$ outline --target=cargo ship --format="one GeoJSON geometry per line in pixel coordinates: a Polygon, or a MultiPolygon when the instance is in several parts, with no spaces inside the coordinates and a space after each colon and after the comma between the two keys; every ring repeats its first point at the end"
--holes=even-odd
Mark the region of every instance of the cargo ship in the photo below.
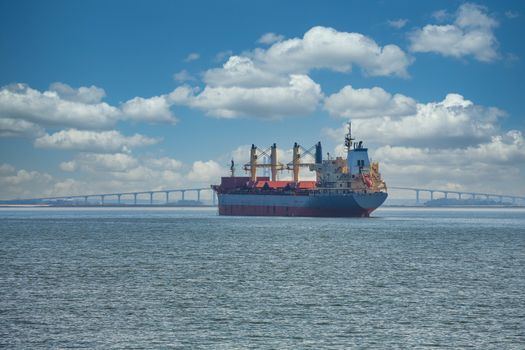
{"type": "Polygon", "coordinates": [[[292,216],[315,217],[367,217],[387,199],[387,187],[381,176],[378,162],[369,162],[368,149],[363,146],[363,141],[356,142],[352,136],[351,123],[349,123],[344,142],[347,157],[328,157],[324,160],[320,141],[308,150],[298,144],[294,143],[292,161],[286,165],[278,162],[276,143],[267,150],[260,150],[253,144],[250,151],[250,162],[244,165],[244,170],[250,173],[250,176],[235,176],[235,165],[233,159],[231,165],[231,176],[221,178],[221,185],[212,185],[218,196],[219,215],[246,216],[292,216]],[[310,171],[315,172],[316,180],[299,181],[299,171],[301,167],[308,167],[310,171]],[[283,170],[291,170],[293,175],[292,181],[277,181],[277,172],[283,170]],[[271,176],[256,176],[259,168],[271,168],[271,176]],[[257,163],[263,157],[270,160],[270,163],[257,163]],[[303,162],[309,157],[314,160],[308,162],[303,162]]]}

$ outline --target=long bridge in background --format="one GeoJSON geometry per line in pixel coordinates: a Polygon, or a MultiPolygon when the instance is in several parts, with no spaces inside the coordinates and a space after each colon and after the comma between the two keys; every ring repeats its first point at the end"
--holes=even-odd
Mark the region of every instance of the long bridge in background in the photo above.
{"type": "MultiPolygon", "coordinates": [[[[200,200],[202,199],[201,192],[207,193],[211,192],[207,198],[209,205],[217,205],[217,200],[216,193],[210,188],[188,188],[186,189],[176,189],[121,192],[90,194],[70,195],[21,199],[1,200],[0,204],[17,204],[56,203],[60,202],[71,205],[186,205],[206,205],[200,200]],[[180,194],[179,198],[177,202],[172,202],[175,196],[169,196],[173,194],[180,194]],[[196,199],[188,200],[186,194],[191,194],[191,197],[196,199]]],[[[525,205],[525,197],[513,195],[451,190],[393,186],[389,186],[388,190],[405,191],[410,191],[415,193],[415,205],[422,205],[421,194],[429,195],[429,199],[434,200],[440,194],[440,198],[451,199],[455,198],[460,200],[465,199],[483,199],[487,200],[494,199],[502,203],[506,200],[515,205],[525,205]]]]}
{"type": "Polygon", "coordinates": [[[525,197],[513,195],[476,192],[465,191],[436,189],[409,187],[388,186],[388,189],[396,190],[400,190],[413,191],[415,194],[415,199],[417,204],[421,204],[420,197],[420,193],[426,193],[430,195],[430,200],[435,200],[435,194],[443,194],[443,198],[447,199],[454,198],[450,195],[456,196],[455,198],[460,200],[468,198],[475,199],[496,199],[502,203],[505,199],[510,200],[514,205],[519,201],[522,205],[525,201],[525,197]]]}
{"type": "Polygon", "coordinates": [[[180,193],[180,203],[182,204],[187,200],[186,193],[192,193],[196,194],[196,204],[201,203],[201,192],[211,191],[210,201],[212,205],[216,205],[216,193],[210,188],[189,188],[187,189],[178,189],[158,190],[123,192],[90,194],[70,195],[60,196],[5,200],[0,202],[6,204],[18,202],[33,203],[39,202],[44,203],[63,201],[67,201],[75,205],[93,205],[92,201],[95,200],[97,205],[123,205],[127,204],[138,205],[142,205],[146,204],[153,205],[170,205],[170,194],[180,193]],[[153,200],[156,195],[162,194],[162,199],[153,200]]]}

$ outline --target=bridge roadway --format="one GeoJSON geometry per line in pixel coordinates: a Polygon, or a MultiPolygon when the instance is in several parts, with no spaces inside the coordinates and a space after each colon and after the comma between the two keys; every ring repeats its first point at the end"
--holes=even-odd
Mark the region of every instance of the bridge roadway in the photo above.
{"type": "Polygon", "coordinates": [[[92,194],[72,195],[49,197],[44,197],[15,200],[11,201],[41,201],[66,200],[83,199],[85,204],[87,204],[89,198],[95,198],[99,197],[102,205],[104,205],[107,197],[117,197],[117,204],[122,204],[121,198],[124,196],[133,196],[133,204],[137,206],[137,197],[140,195],[149,194],[149,204],[153,205],[153,198],[154,194],[163,193],[165,194],[165,204],[169,204],[169,197],[170,193],[181,192],[181,200],[184,201],[186,192],[197,192],[197,201],[200,201],[201,197],[201,191],[212,191],[212,201],[214,206],[216,203],[216,193],[210,188],[191,188],[189,189],[175,189],[163,190],[141,191],[129,192],[107,193],[92,194]]]}
{"type": "Polygon", "coordinates": [[[502,194],[496,194],[476,192],[449,190],[436,189],[420,188],[408,187],[388,186],[388,189],[399,190],[404,190],[415,191],[416,197],[416,203],[420,204],[420,192],[426,192],[430,193],[430,199],[433,200],[434,198],[434,193],[444,193],[444,198],[448,198],[449,194],[454,194],[458,196],[458,199],[462,199],[463,196],[469,196],[473,199],[480,197],[485,197],[485,199],[496,198],[501,202],[505,199],[510,199],[514,205],[518,199],[525,202],[525,197],[521,196],[510,195],[502,194]]]}
{"type": "MultiPolygon", "coordinates": [[[[71,200],[78,199],[83,199],[85,204],[88,204],[88,198],[100,198],[100,202],[103,206],[107,197],[113,197],[117,199],[117,204],[122,204],[122,196],[133,196],[133,204],[137,206],[137,199],[139,195],[149,195],[149,204],[152,205],[154,194],[165,193],[165,204],[169,204],[169,199],[170,193],[181,193],[181,200],[184,201],[186,192],[197,192],[197,201],[200,201],[202,191],[212,191],[212,203],[216,206],[216,193],[210,188],[191,188],[189,189],[178,189],[160,190],[142,191],[126,192],[106,193],[92,194],[72,195],[49,197],[44,197],[25,199],[11,200],[8,202],[33,201],[71,200]]],[[[478,197],[483,197],[487,199],[492,198],[497,198],[501,202],[505,199],[510,199],[514,205],[518,200],[525,204],[525,197],[512,195],[462,191],[421,188],[411,187],[389,186],[388,189],[397,190],[403,190],[414,191],[416,195],[416,203],[420,204],[420,192],[426,192],[430,193],[430,199],[434,200],[434,193],[440,193],[444,194],[444,198],[449,198],[449,194],[455,194],[460,200],[464,196],[469,196],[474,199],[478,197]]]]}

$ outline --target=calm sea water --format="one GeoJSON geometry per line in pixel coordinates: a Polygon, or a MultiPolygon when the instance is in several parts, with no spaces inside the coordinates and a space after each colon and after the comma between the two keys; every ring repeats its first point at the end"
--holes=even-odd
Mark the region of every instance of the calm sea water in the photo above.
{"type": "Polygon", "coordinates": [[[25,349],[48,348],[148,348],[242,349],[249,348],[277,349],[294,348],[436,348],[525,349],[525,210],[506,210],[380,209],[370,219],[219,217],[213,209],[194,210],[172,209],[51,209],[0,209],[0,347],[25,349]]]}

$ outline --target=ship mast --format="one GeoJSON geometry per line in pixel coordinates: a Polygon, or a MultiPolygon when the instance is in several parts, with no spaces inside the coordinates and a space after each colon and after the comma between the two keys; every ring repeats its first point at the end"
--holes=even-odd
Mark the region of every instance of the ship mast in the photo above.
{"type": "Polygon", "coordinates": [[[351,150],[354,138],[352,138],[351,131],[351,123],[349,120],[348,125],[348,131],[346,135],[345,136],[345,148],[348,153],[351,150]]]}
{"type": "Polygon", "coordinates": [[[235,177],[235,164],[233,158],[231,161],[230,171],[231,173],[231,177],[235,177]]]}

